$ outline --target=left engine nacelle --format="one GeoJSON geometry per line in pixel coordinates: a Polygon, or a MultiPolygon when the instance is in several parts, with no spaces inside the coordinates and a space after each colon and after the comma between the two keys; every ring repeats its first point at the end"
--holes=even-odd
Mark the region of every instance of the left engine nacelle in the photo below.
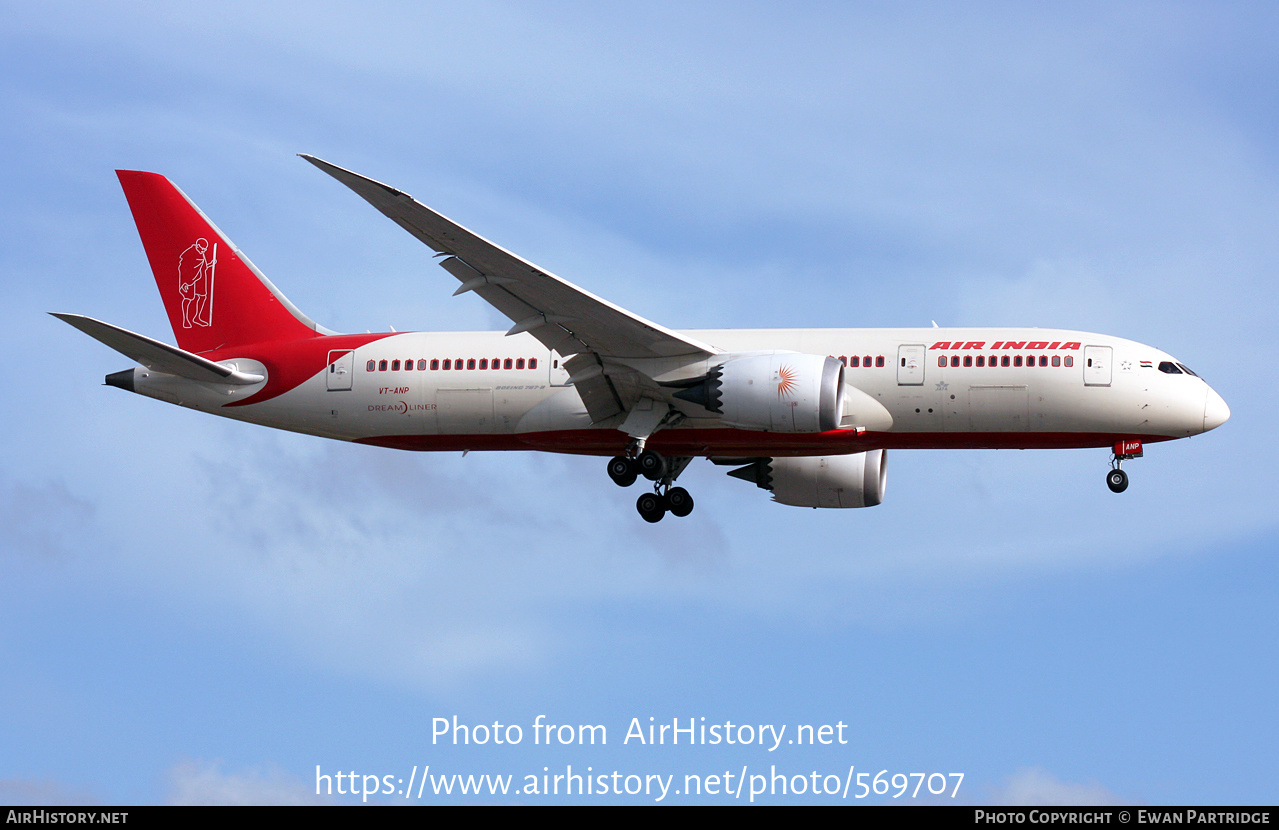
{"type": "Polygon", "coordinates": [[[715,368],[695,386],[676,393],[674,397],[691,402],[719,415],[726,425],[752,430],[792,433],[823,432],[838,429],[843,415],[844,405],[844,365],[833,357],[789,352],[772,352],[734,356],[715,368]]]}
{"type": "Polygon", "coordinates": [[[791,506],[833,508],[854,508],[875,506],[883,501],[886,479],[886,450],[873,450],[849,455],[827,457],[762,458],[745,467],[731,471],[729,475],[756,483],[761,488],[772,492],[774,501],[791,506]]]}

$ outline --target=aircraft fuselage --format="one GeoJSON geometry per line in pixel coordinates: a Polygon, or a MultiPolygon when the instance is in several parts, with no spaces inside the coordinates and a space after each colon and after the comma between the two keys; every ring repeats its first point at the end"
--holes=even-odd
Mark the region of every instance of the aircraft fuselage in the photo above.
{"type": "MultiPolygon", "coordinates": [[[[1178,365],[1171,355],[1133,341],[1090,333],[1049,329],[920,329],[712,330],[685,333],[730,352],[777,350],[834,356],[846,366],[845,382],[878,401],[892,417],[888,430],[836,430],[818,433],[778,433],[726,428],[712,418],[692,416],[654,435],[648,445],[666,454],[695,456],[840,454],[875,449],[1104,447],[1126,437],[1152,442],[1197,435],[1220,424],[1227,412],[1214,391],[1196,375],[1162,372],[1159,365],[1178,365]]],[[[133,391],[215,414],[308,434],[410,450],[538,450],[613,456],[624,449],[628,439],[611,424],[593,424],[559,357],[526,334],[506,336],[501,332],[407,333],[381,334],[360,345],[344,343],[370,336],[319,337],[312,347],[326,358],[314,373],[284,392],[253,403],[289,356],[276,356],[276,342],[207,355],[216,362],[264,370],[262,383],[232,388],[136,369],[133,391]],[[347,352],[350,357],[328,364],[330,352],[347,352]]],[[[699,374],[706,367],[686,364],[685,374],[699,374]]]]}

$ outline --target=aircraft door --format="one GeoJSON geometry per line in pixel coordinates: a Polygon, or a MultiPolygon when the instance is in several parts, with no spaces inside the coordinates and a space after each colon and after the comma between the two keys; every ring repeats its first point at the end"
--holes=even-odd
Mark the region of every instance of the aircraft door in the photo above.
{"type": "Polygon", "coordinates": [[[553,350],[549,355],[546,363],[548,371],[548,384],[553,387],[561,387],[569,385],[569,375],[567,371],[564,367],[564,360],[562,356],[553,350]]]}
{"type": "Polygon", "coordinates": [[[1027,431],[1030,427],[1029,409],[1030,405],[1029,387],[1024,385],[1009,385],[1005,386],[969,386],[969,405],[967,429],[972,432],[1002,433],[1027,431]]]}
{"type": "Polygon", "coordinates": [[[1083,364],[1084,382],[1085,386],[1110,386],[1112,375],[1112,347],[1106,346],[1084,346],[1083,364]]]}
{"type": "Polygon", "coordinates": [[[907,344],[899,346],[897,374],[899,385],[905,386],[912,385],[922,385],[924,381],[926,346],[922,344],[907,344]]]}
{"type": "Polygon", "coordinates": [[[497,432],[494,414],[494,397],[492,388],[438,388],[436,392],[436,411],[439,434],[469,435],[474,434],[491,434],[497,432]]]}
{"type": "Polygon", "coordinates": [[[326,386],[329,391],[348,391],[352,389],[354,370],[354,352],[350,350],[333,350],[328,353],[328,367],[326,375],[326,386]]]}

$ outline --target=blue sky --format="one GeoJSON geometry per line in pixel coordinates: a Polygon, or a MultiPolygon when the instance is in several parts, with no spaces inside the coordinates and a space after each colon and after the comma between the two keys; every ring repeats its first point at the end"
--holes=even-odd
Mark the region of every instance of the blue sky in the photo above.
{"type": "Polygon", "coordinates": [[[543,769],[648,774],[915,772],[965,773],[957,802],[1274,803],[1276,797],[1277,461],[1269,430],[1278,397],[1262,371],[1274,362],[1279,201],[1277,13],[1259,4],[934,4],[316,4],[297,8],[231,3],[134,8],[57,2],[0,11],[2,337],[11,368],[0,463],[0,803],[294,803],[315,800],[315,768],[408,778],[414,764],[441,773],[540,775],[543,769]],[[102,388],[101,377],[128,362],[44,313],[82,312],[167,341],[171,336],[113,168],[151,169],[173,178],[307,314],[337,331],[505,328],[476,296],[460,297],[420,244],[294,154],[308,152],[393,184],[501,244],[623,307],[673,328],[964,325],[1036,325],[1106,332],[1165,348],[1205,377],[1233,408],[1230,423],[1205,437],[1151,447],[1121,498],[1105,490],[1106,452],[890,452],[887,502],[869,511],[815,511],[784,507],[701,461],[682,477],[699,505],[691,518],[646,526],[597,459],[518,454],[410,455],[267,431],[102,388]],[[848,725],[845,746],[645,746],[621,742],[632,718],[720,723],[848,725]],[[518,746],[432,745],[434,717],[523,726],[518,746]],[[532,746],[537,715],[556,723],[605,724],[606,747],[532,746]]]}

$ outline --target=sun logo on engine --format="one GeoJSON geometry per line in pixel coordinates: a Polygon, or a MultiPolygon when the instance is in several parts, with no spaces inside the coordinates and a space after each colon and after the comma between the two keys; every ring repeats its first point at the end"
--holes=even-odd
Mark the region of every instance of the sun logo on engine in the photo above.
{"type": "Polygon", "coordinates": [[[779,381],[777,385],[777,390],[779,399],[792,396],[797,385],[797,371],[788,366],[781,366],[778,371],[779,381]]]}

